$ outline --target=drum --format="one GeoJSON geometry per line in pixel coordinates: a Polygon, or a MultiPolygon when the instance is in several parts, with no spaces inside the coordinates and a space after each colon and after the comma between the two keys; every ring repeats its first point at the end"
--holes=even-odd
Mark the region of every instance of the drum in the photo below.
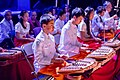
{"type": "Polygon", "coordinates": [[[66,74],[71,74],[80,73],[84,73],[84,72],[93,68],[98,65],[97,64],[97,63],[95,59],[89,58],[85,58],[83,59],[74,61],[74,60],[70,62],[69,60],[69,65],[62,68],[58,71],[59,73],[66,74]]]}

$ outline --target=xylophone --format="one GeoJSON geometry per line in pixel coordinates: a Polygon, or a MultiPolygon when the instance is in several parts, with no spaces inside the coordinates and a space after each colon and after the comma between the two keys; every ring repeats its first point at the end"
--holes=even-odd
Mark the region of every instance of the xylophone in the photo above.
{"type": "Polygon", "coordinates": [[[120,46],[120,40],[117,39],[115,40],[112,39],[102,45],[112,47],[116,47],[120,46]]]}
{"type": "Polygon", "coordinates": [[[114,49],[110,47],[106,46],[101,46],[101,47],[94,51],[86,57],[91,57],[96,59],[99,58],[108,58],[112,56],[112,54],[116,53],[114,49]]]}
{"type": "Polygon", "coordinates": [[[110,47],[106,46],[101,46],[101,47],[91,53],[92,54],[90,54],[86,56],[92,58],[96,59],[96,60],[101,62],[101,65],[103,65],[111,59],[115,54],[116,53],[114,49],[110,47]]]}
{"type": "Polygon", "coordinates": [[[65,74],[65,73],[69,74],[78,73],[84,73],[84,72],[93,68],[97,65],[97,63],[95,59],[89,58],[85,58],[85,59],[74,61],[68,64],[71,64],[68,66],[66,66],[60,69],[58,72],[61,73],[65,74]]]}

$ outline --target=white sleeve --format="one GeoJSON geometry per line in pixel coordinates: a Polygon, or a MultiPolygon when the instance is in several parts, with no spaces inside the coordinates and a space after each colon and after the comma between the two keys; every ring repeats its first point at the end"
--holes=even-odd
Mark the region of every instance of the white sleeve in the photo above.
{"type": "Polygon", "coordinates": [[[60,46],[59,44],[58,49],[60,52],[63,51],[71,52],[78,53],[79,51],[79,46],[75,45],[77,44],[73,45],[71,43],[72,40],[69,38],[69,34],[66,29],[62,29],[62,31],[60,41],[60,46]]]}
{"type": "Polygon", "coordinates": [[[86,24],[84,23],[80,23],[78,26],[78,31],[84,31],[85,33],[86,29],[86,24]]]}
{"type": "Polygon", "coordinates": [[[54,26],[54,30],[52,34],[56,34],[59,26],[57,21],[55,21],[54,26]]]}
{"type": "Polygon", "coordinates": [[[18,22],[15,26],[15,32],[19,32],[20,34],[21,26],[18,22]]]}
{"type": "Polygon", "coordinates": [[[40,41],[36,41],[34,44],[33,48],[34,56],[34,57],[37,62],[39,66],[42,65],[48,65],[52,62],[47,60],[46,60],[45,56],[42,54],[44,54],[43,49],[43,43],[40,41]]]}
{"type": "Polygon", "coordinates": [[[58,24],[60,24],[57,20],[54,25],[56,30],[59,30],[60,29],[60,25],[58,24]]]}

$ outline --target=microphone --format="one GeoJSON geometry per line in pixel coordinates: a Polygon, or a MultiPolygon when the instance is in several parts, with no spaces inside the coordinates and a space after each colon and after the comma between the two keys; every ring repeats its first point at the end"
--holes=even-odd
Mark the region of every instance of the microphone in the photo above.
{"type": "Polygon", "coordinates": [[[112,41],[113,42],[117,39],[120,33],[119,31],[115,36],[112,41]]]}

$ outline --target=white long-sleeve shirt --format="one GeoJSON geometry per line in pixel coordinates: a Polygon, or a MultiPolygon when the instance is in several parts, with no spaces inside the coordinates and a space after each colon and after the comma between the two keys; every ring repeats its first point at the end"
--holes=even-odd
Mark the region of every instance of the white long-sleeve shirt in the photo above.
{"type": "Polygon", "coordinates": [[[71,56],[71,54],[69,53],[75,54],[79,53],[79,48],[81,47],[81,43],[79,41],[78,43],[77,36],[77,26],[71,23],[73,22],[71,20],[67,22],[62,29],[60,39],[60,43],[58,47],[58,51],[64,55],[67,55],[71,56]]]}
{"type": "MultiPolygon", "coordinates": [[[[87,26],[85,22],[84,21],[83,19],[82,22],[79,24],[77,30],[78,28],[77,35],[77,36],[81,38],[81,36],[80,32],[85,32],[85,37],[89,37],[91,36],[87,34],[87,26]]],[[[91,21],[90,24],[90,32],[92,35],[91,30],[91,21]]]]}
{"type": "Polygon", "coordinates": [[[14,37],[15,31],[15,27],[14,29],[13,21],[12,20],[8,21],[4,18],[0,23],[0,44],[4,39],[9,38],[10,38],[9,34],[13,35],[14,37]]]}
{"type": "Polygon", "coordinates": [[[34,63],[35,71],[38,72],[39,70],[47,65],[50,65],[51,61],[51,60],[54,56],[56,53],[55,44],[54,37],[50,34],[47,35],[47,34],[43,32],[43,29],[37,36],[34,42],[32,47],[34,54],[34,63]]]}
{"type": "Polygon", "coordinates": [[[102,15],[102,19],[106,26],[109,26],[107,27],[115,29],[114,24],[114,18],[112,17],[110,17],[110,15],[108,11],[106,10],[103,16],[102,15]]]}
{"type": "MultiPolygon", "coordinates": [[[[57,32],[58,30],[60,33],[64,25],[64,21],[59,19],[59,18],[55,21],[54,28],[55,26],[54,32],[58,33],[57,32]]],[[[60,38],[60,34],[56,34],[55,36],[54,34],[56,44],[59,44],[60,38]]]]}
{"type": "Polygon", "coordinates": [[[104,26],[102,21],[101,23],[100,15],[96,14],[95,14],[93,19],[92,22],[92,31],[95,37],[97,37],[100,31],[100,30],[104,29],[104,26]]]}

